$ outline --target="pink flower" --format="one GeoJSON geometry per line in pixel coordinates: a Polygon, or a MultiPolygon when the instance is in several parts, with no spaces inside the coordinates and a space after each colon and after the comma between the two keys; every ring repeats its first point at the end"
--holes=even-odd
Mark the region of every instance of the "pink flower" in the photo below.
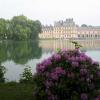
{"type": "Polygon", "coordinates": [[[51,57],[56,61],[60,61],[61,59],[61,55],[57,54],[55,54],[51,57]]]}
{"type": "Polygon", "coordinates": [[[71,64],[73,68],[78,67],[79,67],[79,63],[74,61],[75,62],[71,62],[73,63],[71,64]]]}
{"type": "Polygon", "coordinates": [[[51,72],[50,77],[54,80],[58,80],[60,76],[65,75],[66,74],[65,70],[60,67],[57,67],[51,72]]]}
{"type": "Polygon", "coordinates": [[[100,71],[97,71],[97,76],[100,77],[100,71]]]}
{"type": "Polygon", "coordinates": [[[81,96],[81,100],[88,100],[88,95],[86,93],[82,93],[81,96]]]}
{"type": "Polygon", "coordinates": [[[86,70],[88,69],[83,68],[81,69],[80,70],[80,75],[82,75],[82,76],[86,75],[88,71],[86,70]]]}

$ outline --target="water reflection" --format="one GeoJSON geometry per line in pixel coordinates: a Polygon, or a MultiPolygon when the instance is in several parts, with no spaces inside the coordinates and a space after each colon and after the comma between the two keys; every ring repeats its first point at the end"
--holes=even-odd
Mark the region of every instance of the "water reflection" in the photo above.
{"type": "Polygon", "coordinates": [[[0,61],[3,62],[7,60],[13,60],[15,63],[20,64],[25,64],[28,60],[38,58],[42,57],[41,56],[41,49],[38,45],[38,42],[36,41],[32,42],[34,41],[24,41],[20,42],[16,41],[2,41],[4,42],[0,43],[0,61]]]}
{"type": "Polygon", "coordinates": [[[2,41],[4,42],[0,43],[0,61],[2,66],[6,66],[4,67],[8,70],[7,71],[5,74],[5,78],[8,79],[5,81],[18,81],[20,77],[21,72],[22,73],[25,66],[28,65],[32,67],[32,70],[34,70],[33,73],[35,70],[35,66],[39,58],[41,57],[42,53],[41,47],[39,47],[38,42],[39,41],[2,41]]]}
{"type": "MultiPolygon", "coordinates": [[[[43,40],[39,42],[39,46],[41,47],[43,52],[51,52],[57,50],[58,48],[63,49],[74,49],[74,45],[69,41],[71,40],[43,40]]],[[[76,41],[81,45],[82,45],[82,49],[81,47],[80,49],[85,52],[89,50],[89,51],[92,50],[100,50],[100,40],[73,40],[76,41]]]]}
{"type": "MultiPolygon", "coordinates": [[[[10,81],[18,81],[20,77],[20,75],[23,71],[23,70],[27,64],[29,66],[32,68],[32,72],[33,74],[36,70],[36,64],[42,60],[50,56],[52,52],[57,50],[57,48],[66,49],[74,49],[74,45],[68,40],[41,40],[39,41],[21,41],[23,42],[15,41],[6,41],[0,42],[0,59],[1,65],[5,66],[7,70],[6,75],[5,73],[5,78],[7,78],[9,82],[10,81]]],[[[100,61],[100,40],[74,40],[76,41],[83,46],[81,49],[82,52],[84,52],[95,60],[100,61]]]]}

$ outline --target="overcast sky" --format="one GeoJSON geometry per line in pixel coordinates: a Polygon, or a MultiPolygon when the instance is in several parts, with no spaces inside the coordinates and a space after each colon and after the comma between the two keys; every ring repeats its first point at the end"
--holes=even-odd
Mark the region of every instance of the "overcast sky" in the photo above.
{"type": "Polygon", "coordinates": [[[100,26],[100,0],[0,0],[0,17],[8,19],[12,18],[14,16],[22,14],[26,16],[31,19],[35,20],[37,19],[41,21],[43,25],[44,24],[53,24],[54,21],[63,20],[65,20],[67,18],[73,18],[76,23],[80,25],[84,23],[88,25],[92,24],[90,25],[100,26]]]}

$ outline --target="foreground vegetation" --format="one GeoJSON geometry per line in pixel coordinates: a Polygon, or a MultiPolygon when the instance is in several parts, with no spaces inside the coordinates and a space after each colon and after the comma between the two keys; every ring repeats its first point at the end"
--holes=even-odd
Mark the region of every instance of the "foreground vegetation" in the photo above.
{"type": "Polygon", "coordinates": [[[4,83],[0,84],[0,100],[35,100],[33,97],[33,84],[27,84],[13,83],[4,83]]]}
{"type": "Polygon", "coordinates": [[[0,18],[0,40],[10,39],[11,40],[24,40],[33,39],[37,39],[38,37],[38,33],[42,32],[41,31],[41,25],[40,21],[36,20],[36,21],[29,19],[25,16],[23,15],[19,15],[21,16],[14,16],[11,20],[7,20],[2,18],[0,18]]]}
{"type": "Polygon", "coordinates": [[[100,100],[100,70],[99,63],[94,61],[89,57],[83,53],[78,50],[79,47],[76,46],[78,46],[76,42],[74,42],[76,49],[74,50],[59,50],[58,53],[53,54],[52,56],[38,64],[37,65],[36,70],[37,68],[37,72],[35,76],[34,87],[34,94],[35,100],[100,100]]]}
{"type": "Polygon", "coordinates": [[[35,100],[33,96],[33,90],[34,86],[33,83],[33,79],[30,67],[27,66],[24,70],[22,74],[21,75],[21,79],[20,77],[19,83],[13,82],[7,82],[6,84],[4,76],[5,71],[5,67],[1,66],[0,67],[0,100],[35,100]]]}
{"type": "MultiPolygon", "coordinates": [[[[9,82],[11,83],[5,83],[3,79],[3,82],[1,82],[0,87],[0,99],[3,100],[100,100],[100,70],[99,63],[94,61],[89,57],[83,53],[79,51],[79,49],[80,45],[79,45],[75,42],[72,43],[75,45],[75,50],[60,50],[60,48],[57,52],[47,59],[38,64],[37,63],[36,72],[34,76],[32,75],[30,67],[27,66],[24,70],[24,71],[21,75],[21,77],[19,81],[19,83],[9,82]]],[[[1,79],[2,77],[4,79],[3,73],[2,73],[4,69],[2,68],[0,71],[1,75],[1,79]]]]}

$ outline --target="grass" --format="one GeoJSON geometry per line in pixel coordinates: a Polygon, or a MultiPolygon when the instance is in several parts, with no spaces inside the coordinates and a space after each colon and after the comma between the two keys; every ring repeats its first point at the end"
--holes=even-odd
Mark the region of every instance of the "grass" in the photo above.
{"type": "Polygon", "coordinates": [[[4,83],[0,84],[0,100],[34,100],[33,97],[33,93],[32,95],[33,91],[33,85],[31,84],[27,84],[13,83],[7,83],[3,84],[4,83]]]}

